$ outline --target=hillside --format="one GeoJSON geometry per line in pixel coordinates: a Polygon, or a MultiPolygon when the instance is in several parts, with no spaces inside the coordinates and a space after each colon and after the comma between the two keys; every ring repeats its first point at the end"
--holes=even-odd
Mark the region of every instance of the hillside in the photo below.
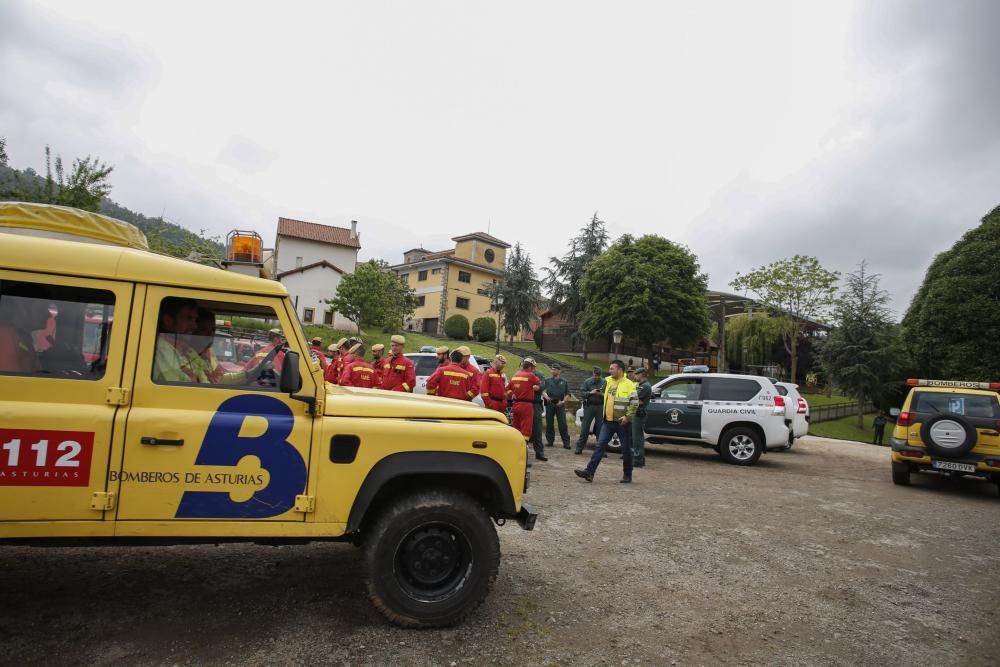
{"type": "MultiPolygon", "coordinates": [[[[184,257],[193,251],[215,257],[222,257],[224,250],[223,245],[216,239],[207,239],[183,227],[156,217],[150,217],[134,211],[109,198],[103,198],[99,213],[133,224],[145,234],[152,249],[172,255],[184,257]]],[[[24,200],[41,202],[44,189],[45,179],[30,168],[19,170],[0,164],[0,201],[24,200]]]]}

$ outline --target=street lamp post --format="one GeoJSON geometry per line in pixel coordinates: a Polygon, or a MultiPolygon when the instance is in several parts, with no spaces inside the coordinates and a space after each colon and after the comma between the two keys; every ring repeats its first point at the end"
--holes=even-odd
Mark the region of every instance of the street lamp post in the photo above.
{"type": "Polygon", "coordinates": [[[502,330],[501,326],[502,322],[502,308],[504,301],[503,293],[498,291],[496,294],[496,305],[498,316],[496,339],[496,354],[500,355],[500,339],[502,334],[502,330]]]}
{"type": "Polygon", "coordinates": [[[623,336],[623,332],[619,329],[617,329],[612,332],[612,336],[615,347],[616,356],[620,356],[621,353],[620,348],[622,342],[623,336]]]}

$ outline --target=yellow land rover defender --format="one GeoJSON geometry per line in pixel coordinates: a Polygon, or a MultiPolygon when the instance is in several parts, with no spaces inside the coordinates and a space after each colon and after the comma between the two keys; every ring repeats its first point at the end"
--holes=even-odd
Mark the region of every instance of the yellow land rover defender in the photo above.
{"type": "Polygon", "coordinates": [[[54,540],[176,542],[347,540],[363,546],[370,599],[391,621],[413,628],[460,623],[486,596],[499,568],[499,541],[494,525],[511,518],[530,531],[537,516],[521,499],[528,485],[525,442],[500,413],[454,400],[325,384],[318,360],[312,357],[285,288],[279,284],[149,252],[144,235],[130,224],[78,210],[37,204],[0,203],[0,543],[52,544],[54,540]],[[250,359],[231,354],[235,334],[214,331],[220,321],[248,334],[271,332],[271,345],[259,345],[250,359]]]}
{"type": "Polygon", "coordinates": [[[900,485],[909,485],[911,472],[927,469],[954,475],[972,475],[984,477],[997,483],[1000,495],[1000,401],[998,397],[999,383],[940,380],[911,379],[906,382],[912,387],[898,416],[892,439],[891,465],[893,482],[900,485]]]}

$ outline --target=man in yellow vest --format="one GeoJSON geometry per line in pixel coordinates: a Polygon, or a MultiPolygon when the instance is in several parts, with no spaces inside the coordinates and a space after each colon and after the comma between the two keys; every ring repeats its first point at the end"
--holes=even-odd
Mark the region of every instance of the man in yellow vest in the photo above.
{"type": "Polygon", "coordinates": [[[603,401],[603,421],[596,446],[593,455],[585,468],[574,470],[575,475],[591,483],[613,435],[617,434],[622,446],[623,476],[620,483],[632,483],[633,455],[631,441],[631,419],[635,414],[638,407],[637,393],[637,385],[625,376],[625,366],[623,362],[616,359],[609,364],[610,377],[606,378],[603,401]]]}

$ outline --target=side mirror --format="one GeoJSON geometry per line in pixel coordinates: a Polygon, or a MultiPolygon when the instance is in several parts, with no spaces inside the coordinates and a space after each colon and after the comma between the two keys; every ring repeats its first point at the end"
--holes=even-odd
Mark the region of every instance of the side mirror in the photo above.
{"type": "Polygon", "coordinates": [[[890,408],[889,412],[890,416],[894,417],[898,417],[899,416],[901,412],[899,408],[890,408]]]}
{"type": "Polygon", "coordinates": [[[299,353],[294,351],[289,350],[285,352],[279,384],[279,388],[282,393],[293,394],[298,391],[301,386],[301,381],[299,365],[299,353]]]}
{"type": "Polygon", "coordinates": [[[652,390],[652,396],[655,397],[660,397],[662,393],[662,389],[658,388],[656,388],[652,390]]]}

